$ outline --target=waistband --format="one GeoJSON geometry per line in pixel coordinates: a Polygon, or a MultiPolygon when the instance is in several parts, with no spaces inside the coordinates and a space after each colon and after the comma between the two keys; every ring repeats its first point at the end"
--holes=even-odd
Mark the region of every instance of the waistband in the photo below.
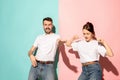
{"type": "Polygon", "coordinates": [[[37,61],[38,63],[43,64],[53,64],[55,62],[53,61],[37,61]]]}
{"type": "Polygon", "coordinates": [[[90,62],[82,63],[82,66],[87,66],[88,65],[97,63],[99,61],[92,61],[90,62]]]}

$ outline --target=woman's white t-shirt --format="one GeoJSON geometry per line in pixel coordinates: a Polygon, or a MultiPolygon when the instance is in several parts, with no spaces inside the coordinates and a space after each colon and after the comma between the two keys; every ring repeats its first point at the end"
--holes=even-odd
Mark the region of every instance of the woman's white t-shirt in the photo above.
{"type": "Polygon", "coordinates": [[[92,61],[99,61],[99,59],[100,55],[105,56],[106,50],[104,47],[105,46],[101,46],[103,45],[99,44],[97,40],[93,40],[89,42],[84,41],[86,40],[80,40],[82,41],[74,42],[71,44],[73,49],[73,50],[78,51],[80,58],[81,63],[84,63],[92,61]]]}

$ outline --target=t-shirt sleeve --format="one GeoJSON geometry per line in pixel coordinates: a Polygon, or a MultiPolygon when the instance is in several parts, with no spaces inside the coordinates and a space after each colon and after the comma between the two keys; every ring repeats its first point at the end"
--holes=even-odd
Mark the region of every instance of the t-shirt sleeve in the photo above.
{"type": "Polygon", "coordinates": [[[58,46],[59,43],[60,37],[60,36],[61,35],[57,35],[55,39],[58,46]]]}
{"type": "Polygon", "coordinates": [[[57,37],[57,39],[60,39],[61,38],[59,34],[57,37]]]}
{"type": "Polygon", "coordinates": [[[99,44],[97,50],[98,48],[98,53],[102,56],[104,57],[106,53],[106,51],[105,47],[99,44]]]}
{"type": "Polygon", "coordinates": [[[39,35],[35,40],[33,44],[34,47],[38,47],[39,37],[39,35]]]}
{"type": "Polygon", "coordinates": [[[77,42],[73,42],[71,45],[74,51],[78,51],[78,43],[77,42]]]}

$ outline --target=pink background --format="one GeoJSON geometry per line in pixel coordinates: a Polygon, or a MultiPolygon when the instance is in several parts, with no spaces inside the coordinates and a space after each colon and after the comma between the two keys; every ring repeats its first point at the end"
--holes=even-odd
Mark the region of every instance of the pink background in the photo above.
{"type": "MultiPolygon", "coordinates": [[[[119,37],[120,31],[120,0],[59,0],[59,31],[62,38],[66,39],[70,39],[73,35],[78,34],[82,39],[82,26],[88,21],[93,23],[95,27],[95,30],[97,38],[102,38],[108,42],[112,49],[114,53],[114,57],[109,57],[101,58],[100,62],[102,66],[103,72],[103,80],[120,80],[120,63],[119,59],[120,55],[120,45],[119,40],[120,42],[120,35],[119,37]]],[[[65,46],[61,46],[60,49],[60,55],[59,59],[58,68],[59,69],[58,74],[59,80],[77,80],[81,72],[81,63],[80,63],[78,55],[69,48],[65,46]]]]}

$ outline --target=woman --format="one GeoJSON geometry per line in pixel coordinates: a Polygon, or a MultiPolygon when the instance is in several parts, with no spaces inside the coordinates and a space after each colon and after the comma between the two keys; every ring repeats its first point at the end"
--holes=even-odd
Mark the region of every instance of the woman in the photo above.
{"type": "Polygon", "coordinates": [[[102,71],[99,63],[99,59],[100,55],[103,56],[111,56],[109,57],[113,56],[112,50],[111,49],[108,45],[103,39],[99,39],[97,40],[95,36],[94,27],[92,23],[88,22],[83,26],[82,33],[83,31],[83,34],[84,40],[76,41],[74,41],[80,38],[77,36],[73,36],[73,38],[72,39],[67,41],[66,44],[68,47],[72,46],[73,50],[78,51],[80,58],[80,60],[82,64],[82,72],[79,78],[77,79],[80,80],[102,80],[102,71]]]}

